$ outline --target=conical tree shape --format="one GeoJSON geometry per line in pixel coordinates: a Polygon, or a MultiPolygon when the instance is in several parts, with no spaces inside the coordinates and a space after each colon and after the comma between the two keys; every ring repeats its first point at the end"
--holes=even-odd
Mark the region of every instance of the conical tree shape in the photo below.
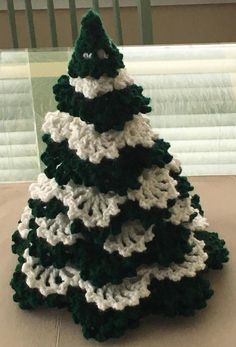
{"type": "Polygon", "coordinates": [[[47,146],[41,158],[46,166],[45,170],[29,188],[30,197],[21,217],[17,230],[13,235],[13,252],[19,255],[17,266],[10,285],[15,290],[14,299],[22,309],[34,309],[40,306],[66,307],[71,311],[75,322],[81,324],[84,336],[101,341],[123,335],[127,329],[137,327],[141,318],[150,314],[161,314],[169,316],[194,314],[195,310],[203,308],[213,292],[208,281],[201,274],[208,269],[220,269],[228,259],[228,252],[217,234],[206,230],[208,226],[201,207],[199,196],[191,193],[193,187],[181,173],[180,163],[168,152],[169,144],[154,134],[147,119],[143,114],[150,111],[149,99],[142,95],[142,88],[135,85],[124,68],[121,54],[105,33],[98,15],[91,11],[83,18],[80,34],[69,67],[68,75],[60,77],[54,91],[58,105],[58,111],[48,113],[45,117],[43,139],[47,146]]]}
{"type": "Polygon", "coordinates": [[[98,78],[105,74],[109,77],[116,77],[120,68],[125,68],[122,60],[123,56],[122,55],[114,44],[105,33],[99,16],[92,11],[91,11],[82,19],[80,35],[76,43],[75,49],[70,62],[68,72],[71,77],[81,77],[81,78],[89,76],[96,78],[98,78]]]}

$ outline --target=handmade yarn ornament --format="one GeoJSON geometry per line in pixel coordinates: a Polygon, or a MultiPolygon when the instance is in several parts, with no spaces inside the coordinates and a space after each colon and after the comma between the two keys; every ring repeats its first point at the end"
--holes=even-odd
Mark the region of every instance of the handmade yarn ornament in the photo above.
{"type": "Polygon", "coordinates": [[[100,17],[91,10],[82,19],[80,32],[68,68],[68,74],[61,76],[53,88],[58,110],[46,114],[42,129],[46,148],[41,158],[45,166],[44,173],[40,173],[36,181],[30,185],[28,204],[24,209],[17,228],[12,237],[12,251],[20,257],[10,284],[15,292],[13,298],[22,309],[35,309],[39,307],[65,307],[70,311],[75,322],[81,324],[84,337],[101,341],[122,336],[130,328],[138,328],[140,319],[150,314],[160,314],[172,317],[179,315],[188,316],[205,307],[213,292],[203,273],[210,269],[221,269],[224,263],[228,261],[228,252],[218,234],[207,230],[208,226],[198,195],[192,192],[193,188],[186,177],[181,175],[181,163],[168,152],[170,145],[153,132],[146,113],[151,112],[150,99],[144,96],[142,87],[135,85],[124,66],[122,54],[104,31],[100,17]]]}

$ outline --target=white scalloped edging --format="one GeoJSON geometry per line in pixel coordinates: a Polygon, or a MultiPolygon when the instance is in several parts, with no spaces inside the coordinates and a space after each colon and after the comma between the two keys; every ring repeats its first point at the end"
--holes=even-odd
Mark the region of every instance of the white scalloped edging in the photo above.
{"type": "Polygon", "coordinates": [[[184,226],[192,231],[196,232],[201,231],[205,231],[209,226],[209,224],[206,218],[201,215],[200,214],[198,210],[194,210],[198,212],[198,214],[191,222],[187,223],[184,224],[184,226]]]}
{"type": "Polygon", "coordinates": [[[103,248],[110,253],[117,251],[121,256],[126,257],[131,256],[133,252],[140,252],[138,253],[144,252],[147,248],[145,243],[152,241],[155,235],[152,231],[154,225],[150,226],[146,231],[140,222],[141,221],[136,220],[132,221],[128,221],[122,225],[121,233],[117,235],[109,235],[107,239],[105,240],[103,248]]]}
{"type": "Polygon", "coordinates": [[[134,201],[138,201],[140,206],[145,209],[150,209],[153,207],[163,208],[167,208],[167,201],[170,199],[175,199],[180,195],[176,189],[177,181],[172,178],[169,174],[169,169],[165,167],[161,168],[154,166],[150,169],[145,169],[142,174],[138,179],[141,184],[140,188],[136,190],[128,190],[128,198],[134,201]]]}
{"type": "Polygon", "coordinates": [[[126,69],[119,69],[119,74],[114,78],[103,75],[98,79],[91,77],[87,77],[83,78],[79,77],[75,78],[70,77],[69,80],[70,85],[74,87],[76,92],[82,93],[86,98],[93,99],[97,97],[105,94],[114,90],[121,90],[134,83],[133,79],[128,74],[126,69]]]}
{"type": "MultiPolygon", "coordinates": [[[[44,202],[48,202],[55,197],[69,208],[67,215],[60,214],[54,219],[36,218],[36,223],[40,226],[37,229],[37,235],[46,239],[52,246],[59,242],[70,245],[76,242],[77,238],[82,237],[75,234],[72,236],[70,232],[70,224],[73,219],[80,218],[87,227],[99,226],[104,227],[109,226],[111,217],[117,215],[120,211],[120,207],[127,199],[127,197],[117,195],[111,192],[106,194],[100,193],[93,187],[78,186],[71,182],[61,188],[55,180],[47,178],[45,174],[38,175],[38,182],[31,184],[29,190],[31,199],[39,199],[44,202]]],[[[139,201],[140,207],[148,209],[154,206],[161,208],[166,208],[168,199],[177,197],[175,204],[169,208],[172,216],[166,220],[176,225],[182,224],[192,231],[197,231],[206,230],[209,225],[206,218],[201,216],[198,209],[194,209],[191,205],[191,197],[182,200],[178,198],[178,193],[175,188],[176,182],[167,174],[167,170],[154,167],[145,171],[141,179],[142,185],[139,190],[128,190],[128,199],[139,201]],[[193,212],[197,212],[197,216],[190,222],[188,221],[193,212]]],[[[114,236],[110,236],[106,243],[107,250],[114,243],[118,241],[119,245],[111,247],[119,248],[118,252],[123,255],[130,253],[133,246],[137,252],[145,248],[145,242],[149,242],[149,238],[153,234],[150,230],[145,232],[142,228],[138,221],[128,221],[122,226],[123,231],[120,235],[114,236]],[[122,245],[126,243],[129,244],[131,248],[126,250],[122,245]],[[134,243],[131,241],[133,236],[134,243]]],[[[30,207],[26,206],[21,216],[21,220],[18,226],[18,230],[22,238],[26,240],[29,230],[29,220],[33,218],[30,207]]]]}
{"type": "Polygon", "coordinates": [[[70,181],[67,185],[60,187],[54,179],[50,179],[44,174],[42,173],[38,175],[38,182],[30,185],[29,190],[32,199],[39,199],[44,202],[49,202],[52,198],[56,198],[61,201],[62,201],[63,205],[68,207],[67,215],[70,220],[73,220],[77,218],[81,219],[86,227],[93,227],[97,226],[104,227],[109,226],[111,217],[117,215],[120,211],[119,205],[124,203],[127,198],[118,195],[112,192],[105,194],[101,193],[94,187],[89,187],[79,186],[70,181]]]}
{"type": "Polygon", "coordinates": [[[33,217],[31,212],[32,212],[31,208],[27,205],[25,207],[21,216],[20,223],[19,223],[17,228],[22,238],[22,239],[26,239],[28,235],[29,231],[29,222],[32,217],[33,217]]]}
{"type": "Polygon", "coordinates": [[[72,223],[67,216],[61,213],[54,218],[56,219],[48,219],[44,217],[38,218],[35,219],[35,221],[39,227],[37,228],[36,233],[37,231],[37,236],[46,239],[46,240],[50,245],[55,246],[60,242],[61,242],[65,245],[73,245],[77,240],[82,238],[81,234],[78,233],[72,234],[70,228],[72,223]]]}
{"type": "Polygon", "coordinates": [[[37,288],[42,295],[46,296],[52,294],[60,294],[65,295],[69,286],[78,287],[85,291],[85,297],[87,302],[91,303],[95,303],[100,310],[105,310],[111,308],[115,310],[122,310],[127,306],[135,306],[140,303],[140,299],[148,297],[151,294],[148,288],[153,278],[160,280],[168,279],[175,282],[179,281],[184,277],[195,277],[197,272],[201,271],[206,267],[205,263],[208,257],[204,250],[205,243],[196,239],[192,234],[189,239],[189,243],[194,247],[188,255],[185,255],[185,261],[181,264],[172,263],[168,268],[154,264],[150,266],[141,266],[137,271],[137,277],[125,278],[121,284],[116,285],[109,283],[100,288],[93,287],[90,282],[82,280],[79,271],[69,266],[61,269],[57,269],[52,266],[45,268],[39,264],[39,259],[30,256],[28,249],[25,250],[24,257],[26,261],[22,267],[22,271],[26,276],[26,283],[31,288],[37,288]],[[57,282],[60,277],[61,283],[57,282]]]}
{"type": "Polygon", "coordinates": [[[168,220],[172,223],[176,225],[186,222],[188,222],[191,215],[192,214],[193,214],[195,210],[191,205],[191,199],[189,196],[188,198],[182,199],[177,199],[176,203],[171,207],[169,209],[170,213],[171,211],[171,216],[168,220]]]}
{"type": "Polygon", "coordinates": [[[67,139],[69,148],[76,151],[77,155],[84,160],[88,160],[93,163],[99,164],[103,158],[114,159],[119,157],[119,151],[126,146],[130,146],[134,147],[141,144],[143,147],[150,148],[154,145],[154,140],[158,138],[158,135],[154,133],[149,124],[149,119],[141,114],[134,115],[133,119],[125,123],[124,129],[122,131],[110,130],[101,134],[96,131],[93,124],[88,124],[80,119],[79,117],[73,117],[66,113],[58,111],[54,112],[48,112],[45,117],[45,120],[42,127],[43,132],[50,134],[52,140],[59,143],[67,139]]]}

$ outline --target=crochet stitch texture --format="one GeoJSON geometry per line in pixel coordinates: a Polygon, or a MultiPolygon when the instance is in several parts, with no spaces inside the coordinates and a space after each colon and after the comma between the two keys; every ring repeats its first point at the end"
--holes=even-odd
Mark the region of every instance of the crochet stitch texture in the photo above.
{"type": "Polygon", "coordinates": [[[185,176],[181,176],[181,163],[168,152],[170,145],[154,133],[145,114],[150,112],[149,99],[142,95],[142,87],[135,85],[125,68],[122,55],[103,29],[102,22],[96,13],[90,11],[82,18],[80,35],[76,43],[68,69],[68,75],[61,76],[53,89],[58,105],[57,112],[47,112],[42,129],[46,148],[41,157],[46,169],[29,188],[30,197],[12,238],[13,242],[12,251],[18,255],[18,262],[10,284],[15,292],[13,298],[22,309],[35,309],[39,307],[67,307],[76,323],[81,324],[85,338],[93,338],[99,341],[122,336],[128,328],[137,328],[140,319],[150,314],[161,314],[169,316],[183,315],[187,316],[206,306],[206,301],[214,294],[203,274],[209,269],[221,269],[223,263],[228,262],[228,252],[218,234],[207,230],[208,224],[203,212],[198,195],[192,193],[193,188],[185,176]]]}

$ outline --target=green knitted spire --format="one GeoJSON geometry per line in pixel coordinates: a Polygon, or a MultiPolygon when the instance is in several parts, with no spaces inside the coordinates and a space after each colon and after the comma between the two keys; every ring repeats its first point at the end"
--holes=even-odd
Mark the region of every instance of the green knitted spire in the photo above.
{"type": "Polygon", "coordinates": [[[83,18],[81,22],[81,28],[79,37],[76,42],[75,49],[70,62],[68,72],[71,77],[82,77],[90,76],[98,79],[101,75],[105,74],[110,77],[114,77],[118,74],[117,70],[124,67],[123,61],[122,60],[123,56],[112,41],[108,37],[104,29],[100,18],[94,11],[90,10],[83,18]]]}
{"type": "Polygon", "coordinates": [[[111,40],[104,31],[100,17],[94,11],[90,11],[82,18],[80,34],[76,42],[75,48],[68,68],[68,75],[63,75],[58,79],[57,83],[53,88],[55,98],[58,103],[57,108],[62,112],[66,112],[75,117],[78,117],[87,123],[94,124],[96,131],[101,133],[112,129],[119,130],[123,130],[125,123],[133,118],[133,114],[146,113],[151,111],[149,104],[150,99],[142,95],[143,88],[134,84],[127,85],[124,89],[115,89],[108,93],[99,95],[93,99],[86,98],[83,93],[77,92],[70,82],[70,78],[85,78],[89,76],[94,79],[98,79],[102,76],[115,78],[124,65],[122,60],[123,56],[111,40]]]}

